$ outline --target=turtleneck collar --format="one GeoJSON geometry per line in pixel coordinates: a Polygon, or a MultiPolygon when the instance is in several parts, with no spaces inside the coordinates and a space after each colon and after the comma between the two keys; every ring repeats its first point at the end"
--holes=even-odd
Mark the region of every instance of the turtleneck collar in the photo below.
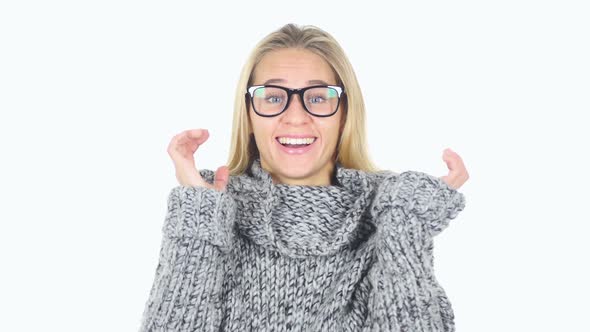
{"type": "Polygon", "coordinates": [[[261,167],[260,158],[255,158],[244,174],[231,178],[228,187],[239,205],[237,222],[240,233],[259,245],[268,247],[290,257],[320,256],[333,254],[345,246],[349,246],[367,231],[367,223],[362,219],[371,202],[375,187],[374,178],[371,174],[360,170],[345,168],[337,162],[334,169],[333,177],[337,183],[327,186],[319,186],[274,184],[271,175],[261,167]]]}

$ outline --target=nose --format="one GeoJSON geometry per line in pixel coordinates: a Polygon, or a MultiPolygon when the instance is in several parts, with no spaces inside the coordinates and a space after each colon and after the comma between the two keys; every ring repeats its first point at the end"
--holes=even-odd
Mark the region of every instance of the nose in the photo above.
{"type": "Polygon", "coordinates": [[[293,94],[290,102],[288,106],[287,104],[287,109],[283,113],[283,118],[286,118],[286,121],[296,122],[297,120],[302,121],[308,119],[310,115],[304,108],[302,100],[298,94],[293,94]]]}

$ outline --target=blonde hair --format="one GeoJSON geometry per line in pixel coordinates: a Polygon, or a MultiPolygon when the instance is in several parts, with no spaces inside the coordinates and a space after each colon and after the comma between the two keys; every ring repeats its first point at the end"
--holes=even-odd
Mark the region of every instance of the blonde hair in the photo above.
{"type": "Polygon", "coordinates": [[[370,159],[367,146],[365,123],[365,107],[360,87],[353,69],[342,48],[332,36],[318,27],[311,25],[300,26],[290,23],[271,33],[261,40],[250,54],[241,72],[236,91],[231,142],[227,166],[231,175],[238,175],[243,173],[250,165],[254,158],[259,156],[248,117],[248,106],[249,100],[246,95],[247,86],[252,84],[254,70],[265,54],[274,50],[289,48],[295,48],[308,50],[322,57],[331,67],[337,79],[337,84],[344,86],[344,92],[340,108],[344,112],[343,116],[344,126],[336,148],[334,161],[340,162],[344,167],[357,169],[369,172],[375,172],[380,171],[370,159]]]}

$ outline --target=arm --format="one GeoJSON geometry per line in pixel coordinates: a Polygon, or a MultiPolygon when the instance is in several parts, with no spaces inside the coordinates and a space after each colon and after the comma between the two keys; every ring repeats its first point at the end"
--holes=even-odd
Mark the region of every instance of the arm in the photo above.
{"type": "Polygon", "coordinates": [[[233,242],[233,230],[235,211],[235,202],[227,193],[204,187],[194,187],[178,186],[172,189],[168,199],[168,208],[165,220],[158,265],[156,269],[154,281],[142,317],[140,331],[169,330],[212,330],[221,320],[221,289],[225,271],[225,260],[233,242]]]}
{"type": "MultiPolygon", "coordinates": [[[[456,217],[465,207],[465,196],[456,189],[451,187],[441,179],[420,171],[406,171],[398,174],[391,172],[383,177],[378,187],[372,209],[373,216],[378,216],[382,214],[391,214],[390,209],[398,209],[396,225],[402,225],[410,231],[413,227],[419,227],[421,233],[430,237],[434,237],[447,227],[450,221],[456,217]]],[[[386,225],[392,223],[384,220],[386,229],[394,225],[386,225]]]]}
{"type": "Polygon", "coordinates": [[[380,181],[371,209],[371,215],[377,227],[375,238],[375,261],[368,275],[372,288],[369,300],[373,305],[368,314],[367,325],[376,330],[449,331],[453,328],[453,312],[443,291],[436,282],[432,265],[432,244],[431,237],[440,232],[464,207],[464,196],[451,188],[442,180],[421,172],[409,171],[400,174],[388,173],[380,181]]]}
{"type": "Polygon", "coordinates": [[[407,201],[409,205],[408,207],[410,212],[415,215],[427,234],[431,237],[436,236],[449,225],[450,220],[454,219],[465,207],[465,196],[456,189],[453,188],[440,178],[418,171],[408,171],[400,175],[400,185],[408,188],[403,192],[407,195],[403,199],[407,201]]]}

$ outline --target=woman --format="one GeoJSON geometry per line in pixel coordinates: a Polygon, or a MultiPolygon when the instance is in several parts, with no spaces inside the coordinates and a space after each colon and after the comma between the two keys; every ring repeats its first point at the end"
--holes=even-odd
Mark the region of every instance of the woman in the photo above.
{"type": "Polygon", "coordinates": [[[453,331],[453,311],[444,291],[437,282],[432,267],[433,238],[464,208],[465,198],[457,190],[469,177],[459,156],[447,149],[443,157],[450,169],[449,175],[441,178],[415,171],[397,173],[377,169],[369,160],[365,139],[364,104],[354,72],[342,49],[330,35],[315,27],[289,24],[265,37],[256,47],[244,67],[237,91],[229,165],[215,170],[197,170],[192,155],[209,137],[207,130],[188,130],[175,136],[168,147],[180,185],[170,192],[158,267],[143,316],[141,331],[453,331]]]}

